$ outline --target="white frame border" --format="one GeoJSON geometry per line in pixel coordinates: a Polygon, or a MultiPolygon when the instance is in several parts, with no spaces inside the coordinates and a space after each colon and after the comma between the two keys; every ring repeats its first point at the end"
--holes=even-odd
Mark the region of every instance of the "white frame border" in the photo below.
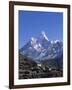
{"type": "Polygon", "coordinates": [[[36,6],[38,7],[34,6],[23,6],[15,5],[14,8],[14,85],[22,85],[31,84],[35,84],[50,83],[54,83],[63,82],[67,82],[67,71],[68,73],[67,69],[68,65],[67,67],[67,36],[68,38],[67,33],[67,21],[68,23],[67,18],[67,8],[62,8],[48,7],[42,7],[36,6]],[[48,78],[34,79],[29,79],[19,80],[18,77],[18,11],[21,10],[32,11],[36,11],[51,12],[63,12],[63,42],[64,40],[63,45],[63,68],[64,66],[63,71],[63,77],[53,78],[48,78]]]}

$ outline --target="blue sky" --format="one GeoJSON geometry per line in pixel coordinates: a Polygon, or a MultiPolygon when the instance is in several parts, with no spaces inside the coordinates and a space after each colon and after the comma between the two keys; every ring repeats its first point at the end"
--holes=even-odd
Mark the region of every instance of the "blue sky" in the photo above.
{"type": "Polygon", "coordinates": [[[58,40],[56,39],[61,40],[63,40],[63,13],[59,12],[46,12],[32,11],[21,11],[20,9],[19,14],[19,18],[18,16],[19,20],[19,48],[20,48],[28,42],[31,37],[38,37],[40,35],[41,31],[45,31],[46,34],[49,40],[58,40]]]}

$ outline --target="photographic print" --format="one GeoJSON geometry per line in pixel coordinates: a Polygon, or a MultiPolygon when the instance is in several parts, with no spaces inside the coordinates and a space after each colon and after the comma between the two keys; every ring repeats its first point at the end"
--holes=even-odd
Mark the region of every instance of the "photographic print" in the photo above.
{"type": "Polygon", "coordinates": [[[10,10],[9,8],[10,15],[9,13],[10,21],[10,27],[9,25],[10,33],[10,45],[9,43],[10,48],[9,49],[10,53],[9,74],[9,87],[12,88],[20,88],[37,87],[48,86],[65,85],[69,85],[70,83],[70,7],[69,5],[51,4],[36,3],[24,2],[16,2],[10,1],[9,6],[10,4],[10,10]]]}
{"type": "Polygon", "coordinates": [[[62,77],[63,75],[63,13],[51,12],[43,12],[35,11],[37,12],[31,11],[19,11],[19,40],[18,38],[19,42],[19,79],[23,79],[38,78],[43,78],[58,77],[62,77]]]}

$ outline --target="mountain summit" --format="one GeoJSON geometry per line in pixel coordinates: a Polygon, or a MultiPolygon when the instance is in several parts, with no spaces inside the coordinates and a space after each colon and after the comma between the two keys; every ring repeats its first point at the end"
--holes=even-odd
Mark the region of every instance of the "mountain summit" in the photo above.
{"type": "Polygon", "coordinates": [[[63,54],[63,44],[60,40],[50,41],[44,31],[42,31],[40,36],[37,38],[33,37],[28,41],[30,42],[28,42],[19,50],[20,54],[24,55],[31,58],[35,60],[39,60],[52,59],[61,57],[63,54]]]}
{"type": "Polygon", "coordinates": [[[41,33],[44,38],[48,41],[48,37],[47,37],[45,32],[43,30],[41,33]]]}

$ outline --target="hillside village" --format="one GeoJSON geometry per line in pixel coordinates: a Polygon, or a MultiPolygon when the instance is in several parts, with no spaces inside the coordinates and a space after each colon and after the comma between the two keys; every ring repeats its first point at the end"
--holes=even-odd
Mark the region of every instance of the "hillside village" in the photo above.
{"type": "Polygon", "coordinates": [[[49,65],[48,67],[48,64],[43,63],[39,64],[41,63],[37,63],[33,60],[29,58],[27,58],[27,57],[20,54],[19,57],[19,79],[26,79],[39,78],[45,78],[58,77],[62,77],[63,75],[63,74],[62,68],[59,67],[58,69],[58,66],[54,65],[57,67],[55,67],[52,65],[53,66],[49,65]]]}

